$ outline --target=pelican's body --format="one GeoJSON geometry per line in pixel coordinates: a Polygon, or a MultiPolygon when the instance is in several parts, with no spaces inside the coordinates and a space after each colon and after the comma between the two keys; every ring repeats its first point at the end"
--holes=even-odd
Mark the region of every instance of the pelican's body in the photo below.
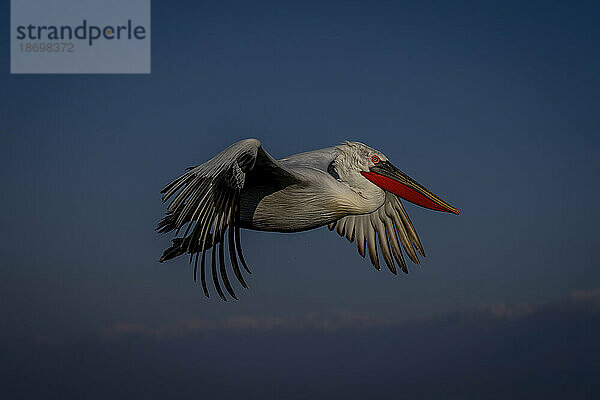
{"type": "MultiPolygon", "coordinates": [[[[383,190],[361,190],[361,187],[354,188],[347,183],[335,178],[327,169],[336,158],[340,156],[340,148],[330,148],[297,154],[277,161],[285,170],[293,173],[296,180],[282,185],[276,183],[271,186],[264,186],[264,184],[254,184],[255,178],[258,182],[261,178],[248,175],[248,185],[241,192],[241,226],[245,228],[265,231],[292,232],[304,231],[326,225],[348,215],[369,213],[380,207],[386,198],[383,190]]],[[[361,177],[367,186],[375,186],[361,177]]]]}
{"type": "Polygon", "coordinates": [[[204,164],[192,168],[163,189],[163,201],[174,196],[166,215],[157,228],[161,231],[180,230],[186,227],[183,237],[174,239],[174,245],[165,252],[160,262],[185,253],[196,255],[196,275],[198,256],[202,255],[201,274],[204,291],[208,295],[204,274],[205,251],[212,249],[212,268],[214,284],[221,297],[225,299],[216,275],[216,261],[218,257],[221,277],[229,293],[235,297],[226,273],[223,246],[227,231],[230,260],[234,271],[242,286],[246,287],[237,262],[238,256],[246,269],[239,240],[239,228],[279,232],[299,232],[327,225],[352,241],[356,240],[359,251],[364,257],[366,244],[373,264],[379,269],[376,241],[377,236],[386,263],[392,272],[396,272],[394,258],[403,270],[407,271],[397,237],[411,259],[419,263],[415,250],[425,255],[415,230],[397,196],[432,209],[458,213],[455,209],[391,165],[382,153],[361,143],[346,142],[338,146],[298,154],[279,160],[273,159],[256,139],[247,139],[234,144],[204,164]]]}

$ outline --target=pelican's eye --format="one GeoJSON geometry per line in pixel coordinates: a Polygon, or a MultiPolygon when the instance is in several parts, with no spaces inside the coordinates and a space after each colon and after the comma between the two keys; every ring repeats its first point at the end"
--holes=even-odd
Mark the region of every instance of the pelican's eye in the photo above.
{"type": "Polygon", "coordinates": [[[376,164],[380,162],[380,158],[377,156],[372,156],[372,158],[371,159],[374,164],[376,164]]]}

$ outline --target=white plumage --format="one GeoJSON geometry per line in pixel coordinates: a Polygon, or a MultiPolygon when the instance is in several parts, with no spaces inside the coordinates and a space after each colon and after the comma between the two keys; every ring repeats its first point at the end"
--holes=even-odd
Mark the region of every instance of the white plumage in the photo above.
{"type": "Polygon", "coordinates": [[[243,287],[247,287],[237,260],[250,272],[243,257],[240,242],[240,228],[266,231],[287,232],[303,231],[326,225],[351,241],[356,241],[359,252],[364,258],[367,249],[374,266],[379,269],[377,242],[390,271],[396,273],[395,261],[404,272],[408,272],[400,244],[413,262],[419,263],[417,252],[424,256],[424,252],[416,232],[397,195],[431,209],[459,213],[455,209],[391,165],[382,153],[358,142],[346,142],[338,146],[297,154],[277,161],[265,151],[257,139],[247,139],[234,144],[203,164],[193,167],[162,189],[163,201],[172,199],[157,229],[161,232],[177,231],[173,246],[166,250],[159,261],[164,261],[186,253],[194,260],[194,280],[197,276],[199,257],[201,282],[205,295],[209,295],[205,277],[205,260],[207,250],[212,252],[211,266],[214,286],[222,299],[226,300],[218,275],[230,296],[237,298],[227,276],[224,253],[225,235],[227,239],[230,261],[235,275],[243,287]]]}

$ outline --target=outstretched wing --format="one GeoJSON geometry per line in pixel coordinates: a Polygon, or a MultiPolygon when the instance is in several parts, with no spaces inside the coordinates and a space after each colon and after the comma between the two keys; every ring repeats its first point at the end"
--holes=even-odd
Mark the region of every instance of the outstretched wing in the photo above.
{"type": "Polygon", "coordinates": [[[408,270],[398,240],[412,261],[419,265],[419,260],[414,248],[424,257],[425,253],[411,221],[397,196],[387,191],[384,204],[372,213],[360,215],[350,215],[328,225],[330,230],[335,229],[340,236],[344,236],[351,242],[355,240],[361,257],[365,257],[365,247],[368,248],[369,255],[372,263],[376,269],[380,270],[377,248],[377,239],[386,264],[392,273],[397,274],[394,258],[404,272],[408,274],[408,270]]]}
{"type": "Polygon", "coordinates": [[[238,263],[238,257],[245,269],[250,273],[243,256],[240,243],[239,215],[240,211],[240,196],[248,174],[259,169],[267,175],[273,175],[273,171],[280,175],[291,175],[280,167],[277,162],[262,148],[260,141],[253,139],[247,139],[233,144],[210,160],[201,165],[189,168],[187,172],[170,183],[161,191],[163,203],[173,197],[167,209],[167,214],[160,222],[157,229],[160,233],[176,230],[176,236],[185,228],[184,235],[173,240],[174,245],[162,255],[160,262],[185,253],[190,254],[190,263],[195,258],[193,279],[197,280],[198,258],[201,253],[201,281],[205,295],[209,296],[205,276],[205,252],[212,248],[212,275],[215,288],[222,299],[226,300],[218,280],[216,262],[218,253],[220,275],[226,289],[232,297],[237,299],[227,276],[225,265],[223,244],[227,233],[230,260],[236,277],[243,287],[247,288],[238,263]]]}

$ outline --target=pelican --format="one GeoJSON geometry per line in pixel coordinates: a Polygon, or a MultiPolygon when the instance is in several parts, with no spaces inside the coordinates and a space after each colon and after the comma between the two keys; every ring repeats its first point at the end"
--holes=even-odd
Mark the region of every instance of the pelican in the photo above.
{"type": "Polygon", "coordinates": [[[419,264],[417,252],[424,257],[425,253],[412,223],[399,198],[430,209],[457,214],[459,211],[392,165],[384,154],[361,143],[348,141],[336,146],[298,154],[277,160],[268,154],[258,139],[246,139],[233,144],[203,164],[188,168],[186,172],[164,187],[161,192],[163,203],[171,199],[164,218],[158,223],[157,232],[176,231],[172,246],[165,250],[159,263],[187,253],[194,262],[194,280],[197,280],[199,257],[201,283],[205,295],[209,297],[205,274],[205,260],[207,251],[211,252],[211,269],[214,287],[221,298],[227,301],[218,278],[217,267],[223,284],[231,297],[237,298],[228,277],[225,262],[224,249],[226,236],[231,267],[241,286],[247,288],[240,266],[250,273],[242,252],[240,241],[240,229],[289,233],[309,230],[326,225],[351,242],[355,241],[360,255],[364,258],[367,248],[371,263],[380,271],[377,241],[387,267],[394,274],[398,274],[394,260],[403,272],[409,273],[400,245],[414,263],[419,264]]]}

